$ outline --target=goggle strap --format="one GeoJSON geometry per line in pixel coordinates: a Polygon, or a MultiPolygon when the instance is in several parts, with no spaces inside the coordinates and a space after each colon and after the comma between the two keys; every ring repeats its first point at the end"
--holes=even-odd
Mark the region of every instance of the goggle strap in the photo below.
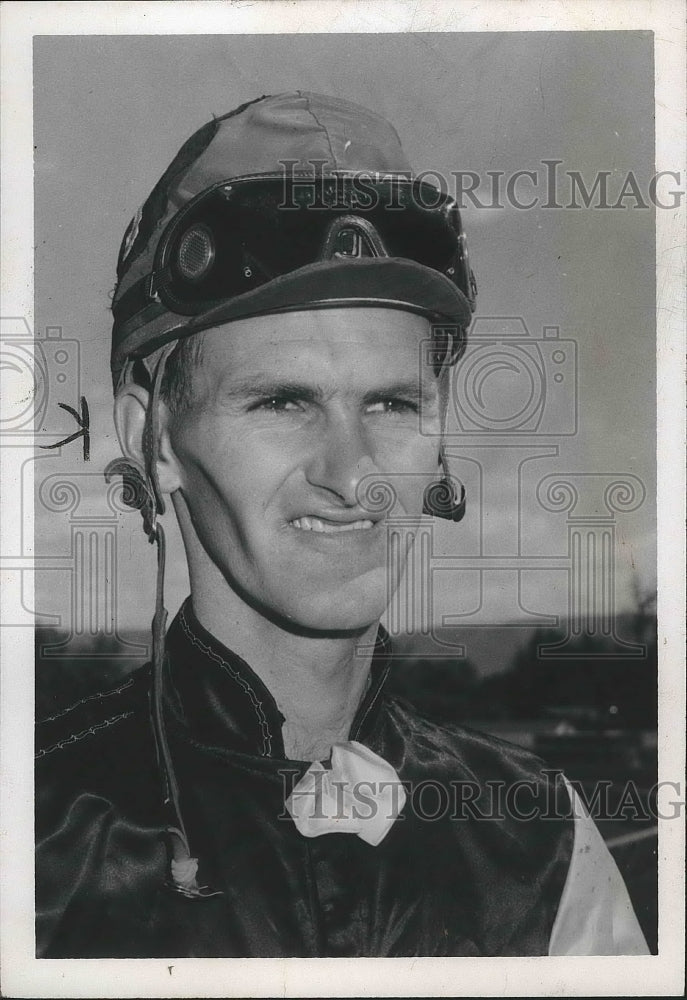
{"type": "Polygon", "coordinates": [[[143,446],[146,475],[150,484],[155,504],[155,514],[165,514],[165,503],[160,489],[157,465],[159,452],[159,407],[161,387],[168,358],[176,346],[174,342],[163,347],[157,360],[152,375],[152,382],[148,405],[146,409],[145,422],[143,436],[143,446]]]}
{"type": "Polygon", "coordinates": [[[177,825],[186,838],[186,834],[180,810],[179,792],[166,734],[163,713],[162,695],[164,660],[164,645],[166,630],[167,613],[164,603],[164,581],[166,550],[164,530],[161,524],[157,524],[154,535],[157,553],[156,596],[154,616],[152,622],[152,661],[153,681],[151,695],[151,712],[158,762],[160,767],[163,790],[163,800],[166,805],[171,805],[177,825]]]}
{"type": "MultiPolygon", "coordinates": [[[[156,589],[155,610],[152,625],[152,662],[153,675],[152,698],[152,721],[162,778],[164,804],[172,808],[176,826],[187,846],[188,839],[181,812],[179,790],[166,733],[162,696],[166,626],[168,614],[164,604],[164,584],[165,578],[166,544],[163,525],[156,521],[150,539],[155,542],[157,554],[156,589]]],[[[162,515],[166,509],[160,488],[157,467],[159,451],[159,407],[161,388],[167,360],[176,346],[173,342],[163,348],[155,362],[144,430],[144,450],[147,477],[153,494],[157,513],[162,515]]]]}

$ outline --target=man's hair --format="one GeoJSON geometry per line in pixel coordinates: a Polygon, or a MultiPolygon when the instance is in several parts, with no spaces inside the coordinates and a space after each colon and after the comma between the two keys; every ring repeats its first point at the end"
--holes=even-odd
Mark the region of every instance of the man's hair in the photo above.
{"type": "Polygon", "coordinates": [[[160,388],[160,395],[174,416],[188,409],[193,404],[193,378],[195,370],[200,366],[202,360],[203,344],[202,332],[180,339],[166,361],[165,368],[160,388]]]}

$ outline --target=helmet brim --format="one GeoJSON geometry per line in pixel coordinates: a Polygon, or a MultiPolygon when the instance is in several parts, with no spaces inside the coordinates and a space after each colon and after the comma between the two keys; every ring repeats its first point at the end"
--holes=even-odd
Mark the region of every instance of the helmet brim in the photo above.
{"type": "Polygon", "coordinates": [[[172,314],[163,306],[151,305],[146,311],[146,322],[131,330],[126,323],[113,340],[112,371],[117,372],[128,358],[144,356],[168,342],[236,320],[259,315],[304,309],[318,309],[339,306],[369,306],[404,310],[425,316],[431,321],[467,329],[471,321],[472,313],[469,301],[450,279],[431,268],[401,258],[367,258],[352,260],[330,260],[314,263],[279,276],[266,284],[216,305],[201,314],[189,317],[172,314]]]}

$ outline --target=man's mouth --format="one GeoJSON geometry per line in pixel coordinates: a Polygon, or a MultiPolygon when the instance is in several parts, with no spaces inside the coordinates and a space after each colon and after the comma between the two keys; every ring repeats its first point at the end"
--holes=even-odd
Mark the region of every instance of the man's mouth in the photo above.
{"type": "Polygon", "coordinates": [[[346,523],[326,521],[316,517],[305,516],[291,520],[291,526],[301,530],[322,533],[339,533],[347,531],[355,531],[368,530],[374,527],[374,521],[367,519],[361,519],[346,523]]]}

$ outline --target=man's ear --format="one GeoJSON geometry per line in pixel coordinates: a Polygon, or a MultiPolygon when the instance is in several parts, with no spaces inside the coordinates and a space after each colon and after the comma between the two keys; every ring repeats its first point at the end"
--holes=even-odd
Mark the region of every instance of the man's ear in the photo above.
{"type": "MultiPolygon", "coordinates": [[[[147,408],[149,404],[150,393],[147,389],[130,382],[120,390],[115,398],[114,411],[114,420],[120,447],[125,457],[145,470],[147,462],[143,443],[147,408]]],[[[174,493],[181,485],[178,464],[169,439],[169,413],[164,403],[160,401],[159,438],[157,444],[157,466],[159,486],[163,493],[174,493]]]]}
{"type": "Polygon", "coordinates": [[[114,421],[120,447],[124,457],[145,468],[145,461],[143,447],[143,438],[146,414],[149,398],[149,392],[142,387],[134,384],[128,384],[117,392],[114,404],[114,421]]]}

